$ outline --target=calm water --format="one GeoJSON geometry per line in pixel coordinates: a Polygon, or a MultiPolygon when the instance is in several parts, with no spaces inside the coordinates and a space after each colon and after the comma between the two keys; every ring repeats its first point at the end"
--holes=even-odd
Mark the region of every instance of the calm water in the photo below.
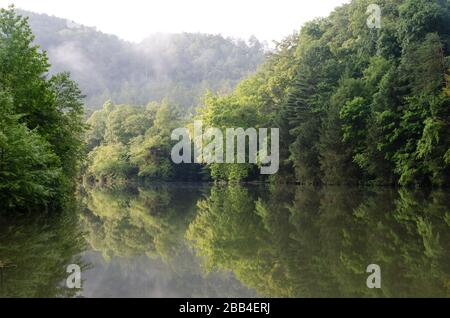
{"type": "Polygon", "coordinates": [[[428,192],[385,189],[329,188],[313,188],[289,186],[212,186],[163,184],[151,187],[122,190],[89,190],[82,194],[80,208],[50,219],[0,220],[0,296],[45,297],[234,297],[389,297],[450,296],[450,193],[446,191],[428,192]],[[69,264],[78,264],[81,268],[82,290],[66,288],[66,269],[69,264]],[[381,289],[369,289],[366,285],[368,264],[378,264],[381,269],[381,289]]]}

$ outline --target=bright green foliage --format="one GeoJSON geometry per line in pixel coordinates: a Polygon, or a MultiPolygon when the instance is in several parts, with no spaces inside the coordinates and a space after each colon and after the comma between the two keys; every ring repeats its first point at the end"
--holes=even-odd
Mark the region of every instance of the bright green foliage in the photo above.
{"type": "Polygon", "coordinates": [[[52,92],[54,93],[55,103],[58,115],[56,121],[48,128],[52,130],[48,140],[53,145],[55,153],[61,160],[63,171],[69,182],[78,176],[79,166],[84,157],[84,136],[86,127],[83,123],[84,119],[84,110],[82,100],[83,96],[76,83],[71,80],[68,73],[61,73],[52,77],[49,82],[52,92]]]}
{"type": "MultiPolygon", "coordinates": [[[[209,93],[205,96],[204,105],[199,111],[198,119],[202,120],[204,128],[209,127],[221,128],[225,137],[225,128],[260,128],[280,127],[282,119],[277,115],[286,99],[296,72],[295,68],[297,61],[295,44],[298,39],[298,35],[294,34],[278,44],[276,50],[269,55],[266,61],[255,74],[240,82],[232,94],[226,95],[209,93]]],[[[247,179],[254,179],[258,172],[255,165],[249,164],[211,164],[209,167],[212,178],[217,181],[239,181],[247,179]]],[[[286,131],[280,130],[280,155],[282,159],[287,160],[290,137],[286,131]]],[[[290,174],[289,163],[285,161],[282,165],[280,174],[290,174]]],[[[224,150],[226,145],[224,140],[224,150]]]]}
{"type": "MultiPolygon", "coordinates": [[[[450,184],[450,172],[446,153],[450,147],[449,126],[448,62],[450,37],[450,7],[448,1],[430,0],[384,0],[378,3],[382,10],[382,25],[380,29],[371,29],[366,25],[368,0],[356,0],[337,9],[328,17],[305,24],[299,34],[289,38],[279,46],[257,73],[241,83],[232,95],[208,99],[204,119],[218,127],[235,127],[239,125],[259,127],[266,125],[281,128],[281,175],[286,181],[310,184],[359,184],[363,183],[442,186],[450,184]],[[250,111],[252,116],[241,115],[250,111]]],[[[213,178],[227,180],[227,166],[212,168],[213,178]]],[[[240,179],[251,176],[248,172],[239,174],[240,179]]]]}
{"type": "MultiPolygon", "coordinates": [[[[199,118],[202,122],[204,131],[210,127],[221,129],[223,136],[223,149],[225,150],[227,146],[226,139],[226,128],[243,128],[244,130],[252,127],[257,128],[259,124],[264,121],[261,112],[258,108],[258,104],[254,101],[254,96],[247,96],[241,93],[241,86],[239,86],[235,94],[227,96],[214,96],[210,94],[205,97],[205,107],[201,109],[199,118]]],[[[244,163],[213,163],[208,165],[213,179],[217,181],[239,181],[243,180],[249,176],[255,168],[255,165],[244,163]]],[[[203,148],[208,142],[203,140],[203,148]]],[[[224,150],[223,157],[225,161],[226,154],[224,150]]],[[[244,81],[243,85],[248,84],[244,81]]],[[[236,153],[237,147],[234,147],[236,153]]]]}
{"type": "Polygon", "coordinates": [[[88,158],[86,172],[88,177],[92,177],[103,183],[116,179],[122,181],[127,179],[130,175],[134,174],[137,170],[130,162],[129,147],[130,142],[135,138],[139,138],[152,124],[154,115],[152,111],[146,108],[126,105],[114,105],[110,100],[104,104],[102,109],[94,112],[87,121],[89,128],[85,136],[88,149],[88,158]]]}
{"type": "Polygon", "coordinates": [[[292,160],[297,172],[297,181],[311,183],[322,182],[332,184],[345,182],[352,183],[374,181],[378,183],[423,184],[443,185],[449,182],[449,172],[443,162],[444,149],[448,149],[448,114],[445,110],[449,99],[442,96],[446,52],[441,43],[449,39],[441,14],[448,14],[449,9],[444,2],[433,1],[404,1],[400,5],[391,1],[381,3],[383,20],[386,24],[377,33],[364,26],[364,10],[368,1],[353,1],[350,5],[339,9],[322,23],[327,26],[319,38],[307,38],[308,29],[301,30],[305,38],[298,46],[309,46],[304,52],[300,61],[297,84],[286,107],[292,112],[287,114],[292,125],[291,132],[297,139],[292,150],[292,160]],[[356,168],[350,164],[347,155],[351,154],[360,171],[353,174],[358,178],[349,178],[342,174],[329,174],[330,168],[347,170],[356,168]],[[314,46],[315,41],[323,51],[329,46],[329,55],[325,57],[320,56],[314,46]],[[329,155],[333,144],[342,153],[340,157],[329,155]],[[328,80],[337,76],[343,78],[335,88],[328,80]],[[327,65],[339,60],[339,66],[321,71],[327,65]],[[341,28],[342,20],[355,27],[348,30],[341,28]],[[338,127],[342,130],[342,143],[332,139],[341,134],[338,127]],[[400,10],[401,20],[394,23],[394,16],[400,10]],[[308,67],[320,68],[311,73],[307,71],[308,67]],[[340,122],[336,116],[336,107],[339,112],[340,122]],[[334,116],[334,128],[329,122],[334,116]],[[416,18],[413,29],[409,24],[416,18]],[[413,6],[419,11],[412,14],[413,6]],[[349,17],[345,12],[353,12],[349,17]]]}
{"type": "Polygon", "coordinates": [[[111,179],[115,178],[120,179],[125,179],[130,172],[132,168],[128,161],[127,147],[120,143],[116,143],[97,147],[89,154],[88,159],[90,163],[89,172],[103,180],[111,179]]]}
{"type": "Polygon", "coordinates": [[[171,105],[165,100],[161,104],[151,103],[146,107],[123,105],[115,105],[110,101],[105,104],[102,109],[93,113],[87,122],[90,128],[87,132],[86,137],[89,152],[86,172],[87,178],[105,183],[121,182],[137,178],[141,180],[180,180],[200,178],[200,165],[175,165],[170,158],[172,148],[176,142],[171,140],[171,134],[174,128],[182,127],[182,115],[178,108],[171,105]]]}
{"type": "Polygon", "coordinates": [[[83,155],[83,137],[84,133],[82,96],[77,86],[66,73],[58,74],[47,80],[46,76],[49,66],[46,55],[33,44],[34,37],[25,19],[15,14],[13,7],[0,10],[0,183],[1,192],[0,209],[33,210],[42,206],[51,207],[60,207],[73,192],[80,162],[83,155]]]}
{"type": "Polygon", "coordinates": [[[87,124],[89,128],[86,132],[85,141],[86,139],[86,149],[88,152],[95,148],[95,147],[99,146],[103,143],[105,135],[107,113],[101,110],[100,111],[96,111],[91,115],[87,121],[87,124]]]}
{"type": "Polygon", "coordinates": [[[157,110],[153,126],[142,136],[138,137],[132,141],[130,149],[130,159],[132,163],[139,167],[139,176],[160,179],[168,179],[175,176],[174,165],[170,157],[171,150],[175,142],[171,141],[171,136],[172,130],[180,126],[180,116],[176,109],[169,105],[167,101],[164,101],[157,110]]]}
{"type": "MultiPolygon", "coordinates": [[[[311,184],[356,184],[367,183],[413,185],[448,185],[450,181],[449,169],[444,157],[449,145],[448,79],[448,47],[450,32],[447,21],[450,14],[449,2],[433,0],[403,1],[384,0],[379,3],[382,10],[382,28],[373,30],[366,25],[368,0],[356,0],[339,8],[328,17],[305,24],[300,33],[285,40],[257,73],[241,83],[232,95],[206,99],[206,109],[202,114],[202,119],[215,127],[260,127],[266,125],[281,128],[281,175],[287,181],[311,184]],[[291,166],[296,174],[293,179],[291,166]]],[[[211,166],[213,179],[230,179],[227,165],[211,166]]],[[[251,166],[242,166],[235,179],[252,178],[251,166]]]]}
{"type": "Polygon", "coordinates": [[[105,133],[105,141],[109,143],[119,142],[125,144],[129,143],[132,138],[143,135],[152,123],[152,116],[147,112],[137,107],[124,105],[116,108],[108,114],[106,122],[105,133]]]}
{"type": "Polygon", "coordinates": [[[38,206],[42,204],[49,204],[56,194],[53,186],[61,177],[61,171],[58,158],[51,150],[50,144],[39,135],[36,130],[31,130],[27,128],[25,124],[19,122],[21,116],[12,114],[11,109],[11,99],[3,93],[0,98],[0,135],[0,206],[5,208],[28,207],[38,206]]]}
{"type": "MultiPolygon", "coordinates": [[[[354,0],[338,8],[327,17],[306,23],[298,34],[294,34],[277,45],[257,72],[241,82],[231,94],[207,94],[195,118],[203,121],[203,127],[218,127],[224,132],[226,128],[273,127],[280,128],[280,172],[271,180],[307,184],[373,184],[415,186],[450,186],[450,134],[449,89],[450,3],[440,0],[383,0],[378,2],[381,8],[381,29],[372,29],[367,26],[367,7],[373,3],[369,0],[354,0]]],[[[126,107],[114,114],[96,113],[90,118],[94,128],[88,137],[89,147],[120,142],[129,148],[129,161],[139,169],[139,176],[153,178],[175,178],[174,167],[167,159],[167,154],[171,144],[167,133],[152,127],[155,116],[149,119],[131,107],[126,107]],[[146,126],[145,132],[138,128],[146,126]]],[[[215,181],[234,181],[265,179],[258,174],[257,164],[208,164],[205,170],[215,181]]]]}

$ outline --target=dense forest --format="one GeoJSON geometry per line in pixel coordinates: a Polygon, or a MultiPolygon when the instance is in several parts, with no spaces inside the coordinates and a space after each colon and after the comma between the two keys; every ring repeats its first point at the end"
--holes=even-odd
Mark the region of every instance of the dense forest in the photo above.
{"type": "MultiPolygon", "coordinates": [[[[67,264],[78,264],[83,271],[90,267],[86,254],[127,262],[138,256],[148,274],[156,267],[164,268],[177,291],[184,296],[211,295],[236,295],[236,290],[247,296],[282,297],[386,297],[449,296],[450,216],[448,193],[444,188],[450,184],[450,0],[377,0],[382,12],[380,29],[367,26],[368,8],[373,0],[353,0],[325,17],[308,22],[298,31],[288,36],[270,52],[257,40],[242,41],[201,34],[156,35],[137,45],[65,20],[8,8],[0,10],[0,297],[78,297],[81,292],[64,285],[67,264]],[[175,164],[171,158],[173,130],[182,126],[192,131],[194,121],[202,121],[204,127],[280,128],[280,170],[274,175],[260,175],[260,163],[207,163],[175,164]],[[367,264],[380,264],[383,268],[383,289],[366,288],[367,264]]],[[[150,291],[144,276],[136,273],[134,282],[130,277],[137,272],[131,261],[123,279],[150,291]]],[[[122,284],[115,278],[102,285],[108,293],[113,283],[122,284]]],[[[191,150],[198,148],[197,140],[191,140],[191,150]]]]}
{"type": "Polygon", "coordinates": [[[125,103],[135,105],[141,105],[151,101],[160,101],[165,98],[185,108],[191,108],[197,105],[206,90],[226,92],[230,92],[239,80],[256,70],[257,66],[263,61],[265,48],[254,36],[247,41],[228,38],[217,35],[182,33],[184,34],[153,34],[140,43],[133,43],[122,40],[115,36],[102,33],[93,28],[80,25],[74,22],[47,15],[18,10],[19,14],[29,17],[29,24],[36,37],[36,42],[47,52],[52,65],[49,72],[54,73],[69,71],[86,96],[85,102],[88,108],[95,109],[110,99],[116,103],[125,103]]]}
{"type": "Polygon", "coordinates": [[[72,81],[67,73],[62,73],[51,76],[44,76],[48,72],[49,64],[46,54],[33,44],[34,36],[25,19],[15,14],[13,8],[0,10],[0,210],[18,210],[51,209],[60,208],[67,204],[75,189],[80,164],[83,156],[85,126],[82,95],[76,83],[72,81]]]}
{"type": "MultiPolygon", "coordinates": [[[[90,126],[85,123],[86,103],[109,99],[135,104],[141,101],[161,100],[160,104],[153,102],[146,108],[134,106],[126,106],[114,112],[115,122],[108,120],[108,136],[104,140],[116,143],[103,149],[96,149],[97,157],[107,156],[110,149],[114,155],[107,160],[129,157],[120,147],[120,142],[126,144],[134,137],[143,136],[149,127],[154,141],[135,142],[136,163],[146,150],[149,142],[168,147],[167,137],[171,128],[180,120],[179,116],[189,114],[191,105],[208,89],[215,91],[230,91],[237,81],[255,69],[264,57],[264,46],[255,39],[250,39],[248,43],[212,35],[188,34],[157,36],[135,45],[62,19],[27,12],[11,8],[1,9],[0,21],[0,210],[52,210],[61,208],[71,200],[78,180],[80,166],[86,158],[86,128],[92,128],[87,133],[87,151],[103,142],[103,135],[92,139],[96,113],[88,122],[90,126]],[[167,99],[178,105],[180,112],[168,114],[167,99]],[[120,135],[116,128],[123,130],[128,137],[120,135]],[[128,118],[128,125],[121,121],[128,118]],[[133,114],[137,116],[131,118],[126,117],[133,114]],[[86,101],[86,93],[90,95],[86,101]]],[[[116,169],[113,174],[129,175],[131,165],[125,163],[120,167],[110,163],[104,163],[116,169]]],[[[163,162],[158,160],[158,169],[164,173],[163,162]]],[[[147,174],[151,174],[152,165],[148,164],[147,174]]]]}
{"type": "MultiPolygon", "coordinates": [[[[194,116],[210,127],[279,127],[281,136],[280,159],[282,165],[279,173],[270,179],[275,182],[292,182],[306,184],[367,184],[413,186],[448,186],[450,182],[450,88],[449,84],[450,4],[445,0],[430,0],[378,1],[382,11],[382,28],[369,28],[367,24],[369,1],[356,0],[335,10],[329,17],[312,21],[304,25],[301,30],[282,41],[255,73],[239,83],[234,91],[228,94],[207,93],[194,116]]],[[[172,128],[191,124],[193,119],[167,101],[159,105],[151,104],[146,107],[106,104],[88,120],[91,129],[88,134],[89,156],[87,171],[89,176],[100,181],[128,179],[138,177],[142,179],[212,179],[216,181],[245,181],[261,179],[254,164],[211,164],[201,168],[190,165],[174,165],[169,157],[171,147],[170,132],[172,128]]]]}
{"type": "MultiPolygon", "coordinates": [[[[2,9],[0,19],[0,123],[0,200],[2,208],[20,208],[61,206],[75,187],[80,165],[86,181],[114,184],[131,181],[178,180],[241,182],[254,180],[308,184],[366,184],[416,186],[448,186],[450,182],[450,90],[449,82],[450,4],[446,0],[380,1],[383,22],[380,28],[369,28],[366,23],[369,1],[357,0],[338,8],[328,17],[312,21],[281,42],[254,74],[241,81],[232,92],[222,93],[217,85],[225,80],[231,85],[254,68],[263,55],[262,45],[254,39],[249,43],[232,41],[218,36],[179,34],[163,44],[154,39],[143,42],[150,51],[161,50],[174,53],[165,55],[166,61],[150,62],[151,68],[172,63],[171,71],[162,76],[181,85],[206,82],[217,90],[204,94],[194,114],[187,105],[194,100],[177,103],[166,89],[157,97],[131,93],[136,103],[116,103],[112,92],[109,100],[83,123],[83,94],[68,73],[52,73],[46,52],[38,47],[27,18],[17,15],[13,8],[2,9]],[[169,136],[174,128],[192,125],[193,119],[202,120],[206,127],[278,127],[281,133],[280,172],[269,178],[259,175],[257,164],[174,164],[169,156],[174,143],[169,136]]],[[[47,19],[49,23],[37,31],[44,43],[83,43],[85,51],[108,42],[127,47],[125,42],[79,26],[51,33],[56,20],[60,25],[68,21],[35,15],[34,20],[47,19]]],[[[126,57],[113,48],[104,48],[107,59],[95,49],[96,54],[106,68],[119,72],[112,78],[121,78],[125,72],[119,59],[140,63],[141,59],[126,57]]],[[[139,78],[134,84],[143,92],[156,92],[151,87],[141,86],[139,78]]],[[[141,77],[130,71],[130,77],[141,77]]],[[[113,84],[112,91],[120,92],[113,84]]],[[[154,83],[162,83],[157,76],[154,83]]]]}

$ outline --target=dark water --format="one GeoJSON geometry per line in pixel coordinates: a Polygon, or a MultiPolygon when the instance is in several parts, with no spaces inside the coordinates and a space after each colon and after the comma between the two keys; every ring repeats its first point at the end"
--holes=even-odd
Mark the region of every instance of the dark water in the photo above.
{"type": "Polygon", "coordinates": [[[51,218],[0,221],[0,297],[43,297],[242,297],[418,297],[423,296],[450,297],[450,193],[446,191],[416,191],[385,189],[331,188],[315,188],[288,186],[212,186],[162,184],[153,187],[123,190],[89,190],[81,196],[80,208],[51,218]],[[68,264],[77,264],[81,267],[82,289],[67,289],[68,264]],[[370,263],[379,265],[381,272],[381,288],[368,289],[366,282],[369,275],[365,270],[370,263]]]}

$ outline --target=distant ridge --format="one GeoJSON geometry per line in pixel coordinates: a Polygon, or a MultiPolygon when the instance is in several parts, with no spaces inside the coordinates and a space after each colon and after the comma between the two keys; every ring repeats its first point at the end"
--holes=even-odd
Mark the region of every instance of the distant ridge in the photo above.
{"type": "Polygon", "coordinates": [[[29,23],[36,37],[36,43],[46,50],[52,65],[51,72],[69,71],[87,96],[86,105],[90,108],[99,108],[106,100],[110,99],[117,103],[144,105],[151,101],[159,101],[165,98],[186,108],[194,107],[206,90],[227,92],[231,90],[240,80],[250,73],[254,72],[264,59],[264,46],[254,37],[247,41],[225,38],[219,35],[214,35],[195,33],[169,34],[153,34],[140,43],[127,42],[114,35],[102,33],[94,27],[87,27],[72,21],[45,14],[39,14],[17,9],[17,13],[29,17],[29,23]]]}

